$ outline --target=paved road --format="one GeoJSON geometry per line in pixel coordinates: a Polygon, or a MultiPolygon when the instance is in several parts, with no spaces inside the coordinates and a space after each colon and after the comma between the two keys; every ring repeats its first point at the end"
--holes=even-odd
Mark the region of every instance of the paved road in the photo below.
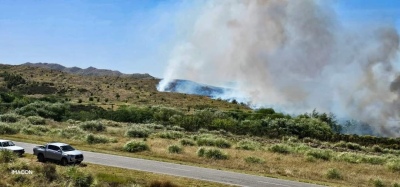
{"type": "MultiPolygon", "coordinates": [[[[239,186],[266,187],[312,187],[317,185],[272,178],[258,176],[238,173],[213,169],[204,168],[171,163],[149,160],[106,154],[92,152],[82,151],[84,155],[84,162],[109,166],[150,172],[170,175],[190,178],[215,182],[239,186]]],[[[24,148],[27,153],[33,154],[33,150],[34,144],[19,142],[14,142],[15,144],[24,148]]]]}

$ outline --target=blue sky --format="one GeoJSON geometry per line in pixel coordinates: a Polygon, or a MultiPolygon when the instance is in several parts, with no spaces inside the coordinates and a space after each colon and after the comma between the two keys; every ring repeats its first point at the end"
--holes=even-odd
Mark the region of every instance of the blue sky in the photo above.
{"type": "MultiPolygon", "coordinates": [[[[193,9],[202,1],[164,0],[157,1],[153,0],[63,0],[0,0],[0,63],[17,64],[28,62],[39,62],[58,63],[68,67],[75,66],[85,68],[91,66],[102,68],[118,70],[125,73],[148,73],[161,78],[169,56],[175,44],[181,36],[182,31],[178,23],[182,12],[193,9]]],[[[335,6],[340,17],[345,23],[386,20],[395,22],[400,29],[400,1],[396,0],[335,0],[335,6]]]]}

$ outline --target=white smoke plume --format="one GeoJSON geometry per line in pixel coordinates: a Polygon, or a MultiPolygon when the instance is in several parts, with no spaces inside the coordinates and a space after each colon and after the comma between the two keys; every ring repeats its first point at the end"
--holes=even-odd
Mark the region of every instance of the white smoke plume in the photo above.
{"type": "Polygon", "coordinates": [[[347,27],[342,24],[328,1],[304,0],[220,0],[207,2],[194,22],[191,34],[184,43],[177,45],[171,58],[163,80],[158,87],[162,92],[173,79],[186,79],[211,85],[221,86],[222,83],[233,82],[235,92],[230,93],[229,97],[246,98],[252,105],[277,107],[288,113],[301,113],[315,109],[325,112],[332,112],[340,117],[357,119],[372,125],[375,132],[385,136],[400,136],[399,118],[400,100],[400,78],[396,78],[400,72],[397,63],[399,63],[399,35],[395,27],[389,23],[347,27]]]}

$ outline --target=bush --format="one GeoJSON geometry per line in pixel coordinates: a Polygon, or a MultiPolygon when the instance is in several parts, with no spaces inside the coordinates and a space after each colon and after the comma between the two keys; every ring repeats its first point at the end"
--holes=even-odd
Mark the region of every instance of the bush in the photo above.
{"type": "Polygon", "coordinates": [[[330,169],[326,172],[328,173],[326,174],[328,179],[341,179],[343,178],[339,171],[337,169],[333,168],[334,169],[330,169]]]}
{"type": "Polygon", "coordinates": [[[54,164],[46,163],[45,163],[42,168],[43,171],[42,172],[44,176],[47,180],[51,182],[52,181],[56,180],[58,177],[57,171],[55,166],[54,164]]]}
{"type": "Polygon", "coordinates": [[[197,155],[200,157],[203,157],[205,155],[206,149],[204,147],[200,147],[197,151],[197,155]]]}
{"type": "Polygon", "coordinates": [[[169,153],[178,153],[178,154],[182,152],[183,150],[184,149],[180,146],[178,145],[170,145],[168,148],[169,153]]]}
{"type": "Polygon", "coordinates": [[[13,162],[17,159],[17,155],[13,152],[9,150],[5,149],[1,149],[3,150],[0,150],[0,163],[9,163],[13,162]]]}
{"type": "Polygon", "coordinates": [[[108,143],[114,140],[109,140],[111,139],[105,136],[99,135],[101,136],[90,134],[88,134],[85,139],[85,141],[89,144],[108,143]]]}
{"type": "Polygon", "coordinates": [[[246,161],[244,162],[256,164],[261,164],[265,162],[263,159],[257,157],[251,156],[250,157],[246,157],[244,160],[246,161]]]}
{"type": "Polygon", "coordinates": [[[44,135],[47,131],[48,133],[49,129],[45,127],[35,127],[27,126],[29,127],[24,127],[21,129],[21,133],[29,135],[44,135]]]}
{"type": "Polygon", "coordinates": [[[200,157],[204,157],[212,159],[221,160],[229,159],[227,154],[222,152],[221,150],[212,148],[211,149],[207,149],[202,147],[198,149],[197,154],[200,157]]]}
{"type": "Polygon", "coordinates": [[[169,181],[160,181],[159,180],[151,182],[150,187],[178,187],[178,186],[169,181]]]}
{"type": "Polygon", "coordinates": [[[384,152],[384,149],[378,145],[374,145],[373,147],[372,145],[372,150],[375,152],[379,152],[380,153],[384,152]]]}
{"type": "Polygon", "coordinates": [[[184,134],[182,132],[176,131],[165,131],[158,133],[158,135],[160,138],[169,139],[177,139],[182,138],[184,134]]]}
{"type": "Polygon", "coordinates": [[[273,145],[268,149],[272,152],[285,154],[289,154],[291,152],[291,148],[288,146],[284,144],[277,144],[273,145]]]}
{"type": "Polygon", "coordinates": [[[236,146],[236,149],[251,150],[255,150],[259,148],[260,146],[261,145],[257,142],[250,140],[241,140],[243,141],[239,141],[236,146]]]}
{"type": "Polygon", "coordinates": [[[18,121],[20,117],[19,115],[11,113],[6,114],[0,115],[0,121],[2,122],[13,123],[18,122],[18,121]]]}
{"type": "Polygon", "coordinates": [[[400,172],[400,161],[398,158],[397,160],[393,160],[389,161],[386,165],[387,165],[388,169],[394,172],[400,172]]]}
{"type": "Polygon", "coordinates": [[[0,134],[4,135],[7,134],[17,134],[19,131],[20,130],[7,124],[1,123],[0,124],[0,134]]]}
{"type": "Polygon", "coordinates": [[[46,123],[45,119],[39,116],[30,116],[27,118],[31,124],[36,125],[45,125],[46,123]]]}
{"type": "Polygon", "coordinates": [[[202,146],[215,146],[221,148],[229,148],[231,147],[231,143],[227,140],[223,138],[217,138],[211,135],[203,135],[195,139],[197,139],[197,145],[202,146]]]}
{"type": "Polygon", "coordinates": [[[337,143],[333,146],[338,147],[340,147],[349,149],[354,150],[362,150],[362,147],[358,144],[356,143],[348,142],[341,141],[337,143]]]}
{"type": "Polygon", "coordinates": [[[25,106],[18,109],[16,109],[16,113],[25,116],[40,116],[44,118],[49,118],[53,119],[57,121],[61,121],[65,116],[68,109],[69,109],[69,105],[68,105],[61,103],[51,103],[42,101],[38,101],[38,102],[31,103],[25,106]]]}
{"type": "Polygon", "coordinates": [[[310,150],[306,152],[306,155],[317,159],[326,160],[330,160],[332,157],[332,151],[319,149],[312,149],[314,150],[310,150]]]}
{"type": "Polygon", "coordinates": [[[185,129],[179,126],[167,126],[167,128],[166,126],[167,130],[180,131],[184,131],[185,129]]]}
{"type": "Polygon", "coordinates": [[[190,139],[189,139],[185,138],[187,139],[182,139],[180,140],[180,144],[184,146],[194,146],[195,144],[195,142],[190,139]]]}
{"type": "Polygon", "coordinates": [[[138,152],[145,151],[149,150],[149,146],[144,142],[142,141],[138,142],[140,141],[133,141],[135,140],[128,142],[124,145],[123,149],[128,152],[138,152]]]}
{"type": "Polygon", "coordinates": [[[373,183],[375,187],[385,187],[385,185],[380,179],[376,179],[372,181],[374,182],[373,183]]]}
{"type": "Polygon", "coordinates": [[[142,138],[146,138],[151,134],[151,130],[145,127],[136,127],[132,128],[126,131],[125,136],[129,137],[142,138]]]}
{"type": "Polygon", "coordinates": [[[75,185],[73,186],[82,187],[90,187],[92,184],[94,180],[93,176],[91,174],[87,174],[80,171],[75,167],[69,167],[67,171],[67,178],[75,185]]]}
{"type": "Polygon", "coordinates": [[[99,132],[105,131],[106,130],[106,126],[99,121],[87,121],[82,123],[81,122],[80,128],[86,131],[99,132]]]}
{"type": "Polygon", "coordinates": [[[86,132],[85,132],[81,129],[77,127],[68,127],[68,128],[60,130],[53,130],[52,133],[57,133],[57,135],[63,138],[74,138],[79,139],[83,137],[86,132]]]}

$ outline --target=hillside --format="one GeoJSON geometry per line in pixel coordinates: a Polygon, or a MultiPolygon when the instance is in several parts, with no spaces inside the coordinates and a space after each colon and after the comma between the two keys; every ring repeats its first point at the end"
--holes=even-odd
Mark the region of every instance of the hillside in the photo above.
{"type": "Polygon", "coordinates": [[[88,76],[86,75],[93,76],[116,76],[129,77],[141,79],[148,79],[155,78],[150,75],[146,73],[147,74],[141,74],[137,73],[131,74],[124,74],[118,71],[103,69],[98,69],[94,67],[91,66],[85,69],[84,69],[77,67],[66,67],[59,64],[51,63],[32,63],[28,62],[21,65],[25,66],[36,67],[45,68],[62,71],[62,72],[74,74],[88,76]]]}
{"type": "Polygon", "coordinates": [[[174,107],[186,110],[208,108],[216,108],[225,110],[238,109],[249,109],[247,106],[235,104],[221,100],[214,100],[205,96],[166,92],[161,92],[157,91],[156,87],[160,80],[147,74],[129,74],[123,74],[117,71],[105,70],[101,70],[94,68],[81,69],[79,68],[69,68],[56,64],[43,64],[0,65],[1,73],[15,74],[21,76],[25,82],[8,88],[4,79],[0,77],[0,91],[9,91],[16,92],[31,97],[53,96],[62,98],[71,103],[82,103],[86,104],[97,105],[106,109],[113,109],[121,105],[133,104],[138,105],[152,106],[156,105],[170,107],[174,107]]]}

